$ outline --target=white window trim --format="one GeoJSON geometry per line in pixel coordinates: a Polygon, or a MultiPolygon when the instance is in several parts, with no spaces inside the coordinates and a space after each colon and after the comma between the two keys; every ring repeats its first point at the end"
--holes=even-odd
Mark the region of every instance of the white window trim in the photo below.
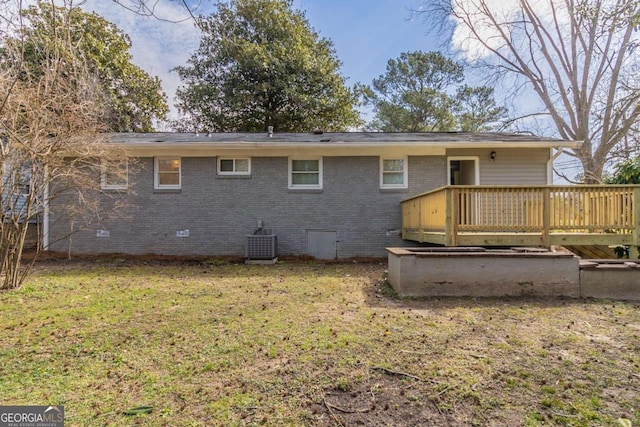
{"type": "Polygon", "coordinates": [[[173,157],[154,157],[154,188],[159,190],[164,189],[181,189],[181,179],[182,159],[178,156],[173,157]],[[159,160],[175,160],[177,159],[179,163],[178,172],[178,185],[160,185],[159,180],[159,160]]]}
{"type": "Polygon", "coordinates": [[[380,157],[379,169],[380,173],[380,189],[404,189],[408,188],[408,156],[402,157],[380,157]],[[384,160],[403,160],[403,184],[384,184],[384,160]]]}
{"type": "Polygon", "coordinates": [[[128,164],[128,160],[126,159],[124,160],[125,172],[125,184],[117,184],[115,185],[107,183],[108,169],[108,165],[103,165],[101,172],[101,189],[106,190],[123,190],[128,189],[129,183],[128,177],[129,173],[128,164]]]}
{"type": "Polygon", "coordinates": [[[288,166],[288,189],[323,189],[323,160],[322,156],[306,156],[304,157],[289,157],[288,166]],[[294,160],[318,160],[318,184],[308,185],[293,184],[292,176],[293,176],[292,164],[294,160]]]}
{"type": "Polygon", "coordinates": [[[251,175],[251,157],[217,157],[217,175],[244,176],[251,175]],[[234,171],[228,172],[230,171],[221,171],[221,160],[233,160],[233,165],[234,171]],[[236,160],[248,160],[248,171],[236,171],[236,160]]]}

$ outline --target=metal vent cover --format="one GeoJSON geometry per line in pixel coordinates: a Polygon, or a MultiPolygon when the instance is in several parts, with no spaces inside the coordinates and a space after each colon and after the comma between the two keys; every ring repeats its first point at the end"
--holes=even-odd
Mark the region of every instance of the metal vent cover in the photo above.
{"type": "Polygon", "coordinates": [[[247,239],[245,249],[245,257],[249,260],[274,260],[277,256],[277,236],[269,229],[262,229],[251,235],[246,235],[247,239]]]}

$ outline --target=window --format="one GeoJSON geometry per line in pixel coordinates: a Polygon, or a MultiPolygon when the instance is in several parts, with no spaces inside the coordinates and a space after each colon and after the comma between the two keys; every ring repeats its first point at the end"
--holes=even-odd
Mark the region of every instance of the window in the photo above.
{"type": "Polygon", "coordinates": [[[322,158],[308,159],[293,159],[289,158],[289,189],[322,189],[322,158]]]}
{"type": "Polygon", "coordinates": [[[222,158],[218,157],[218,175],[250,175],[251,171],[251,165],[250,158],[222,158]]]}
{"type": "Polygon", "coordinates": [[[101,174],[101,188],[107,190],[120,190],[128,188],[128,161],[126,160],[108,165],[104,165],[101,174]]]}
{"type": "Polygon", "coordinates": [[[165,157],[163,158],[155,158],[155,168],[154,185],[156,189],[181,189],[181,159],[178,157],[165,157]]]}
{"type": "Polygon", "coordinates": [[[31,163],[28,162],[12,169],[10,160],[8,158],[4,163],[2,168],[0,168],[0,174],[2,177],[2,188],[8,193],[15,195],[30,195],[30,184],[32,175],[31,170],[31,163]]]}
{"type": "Polygon", "coordinates": [[[407,158],[380,158],[380,188],[407,188],[408,184],[407,158]]]}

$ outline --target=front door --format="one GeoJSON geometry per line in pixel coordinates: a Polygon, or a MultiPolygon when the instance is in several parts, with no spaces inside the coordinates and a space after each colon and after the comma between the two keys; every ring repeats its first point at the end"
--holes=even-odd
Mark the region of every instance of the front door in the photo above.
{"type": "Polygon", "coordinates": [[[307,230],[307,254],[316,258],[319,259],[329,260],[337,258],[337,231],[331,231],[307,230]]]}

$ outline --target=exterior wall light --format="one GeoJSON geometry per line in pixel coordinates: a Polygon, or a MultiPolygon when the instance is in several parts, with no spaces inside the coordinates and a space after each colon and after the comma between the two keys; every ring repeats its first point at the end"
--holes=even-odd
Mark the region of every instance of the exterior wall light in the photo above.
{"type": "Polygon", "coordinates": [[[491,151],[490,154],[490,159],[491,161],[495,161],[496,159],[497,154],[496,151],[491,151]]]}

